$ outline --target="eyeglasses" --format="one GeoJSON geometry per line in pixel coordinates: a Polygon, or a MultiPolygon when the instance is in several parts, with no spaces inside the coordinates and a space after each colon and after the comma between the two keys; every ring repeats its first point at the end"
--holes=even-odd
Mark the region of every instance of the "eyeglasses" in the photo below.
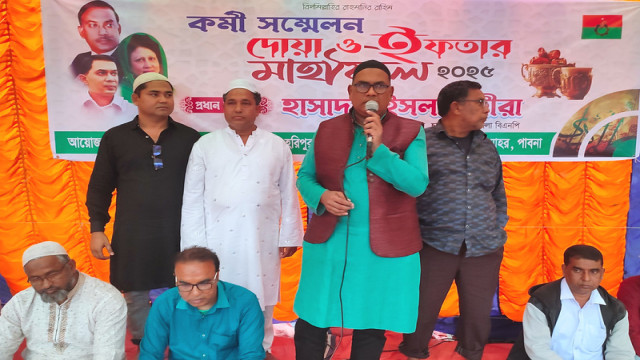
{"type": "Polygon", "coordinates": [[[154,168],[156,170],[162,169],[163,167],[163,161],[161,157],[162,149],[161,145],[152,145],[152,156],[154,168]]]}
{"type": "Polygon", "coordinates": [[[390,86],[386,84],[382,83],[378,83],[372,84],[365,82],[360,82],[353,84],[353,85],[358,92],[363,93],[367,93],[372,86],[374,90],[377,94],[381,94],[385,93],[390,86]]]}
{"type": "Polygon", "coordinates": [[[42,284],[45,280],[52,282],[58,278],[62,273],[64,269],[68,263],[68,261],[62,265],[58,270],[54,270],[46,274],[41,277],[35,276],[37,277],[28,277],[27,281],[31,284],[34,285],[38,285],[42,284]]]}
{"type": "Polygon", "coordinates": [[[488,106],[486,99],[482,98],[484,99],[461,99],[456,101],[459,102],[474,102],[478,103],[482,106],[488,106]]]}
{"type": "MultiPolygon", "coordinates": [[[[200,291],[204,291],[211,290],[213,287],[217,279],[218,275],[218,273],[216,273],[213,279],[209,281],[204,281],[200,283],[196,284],[185,283],[181,282],[176,284],[177,287],[180,292],[191,292],[195,286],[200,291]]],[[[176,281],[177,283],[177,278],[176,281]]]]}

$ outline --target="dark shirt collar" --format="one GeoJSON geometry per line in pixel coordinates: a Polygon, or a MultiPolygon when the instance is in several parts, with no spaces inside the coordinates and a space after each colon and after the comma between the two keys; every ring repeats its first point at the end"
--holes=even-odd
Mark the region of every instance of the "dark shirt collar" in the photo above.
{"type": "MultiPolygon", "coordinates": [[[[136,117],[129,123],[130,125],[130,129],[133,130],[138,129],[139,127],[139,117],[137,114],[136,117]]],[[[169,115],[168,120],[168,127],[175,127],[176,125],[176,123],[169,115]]]]}
{"type": "MultiPolygon", "coordinates": [[[[453,138],[453,137],[447,134],[445,129],[442,124],[442,119],[439,119],[436,125],[434,126],[436,134],[447,137],[451,139],[453,138]]],[[[474,130],[470,132],[474,138],[478,136],[482,136],[483,139],[487,137],[486,133],[485,133],[481,130],[474,130]]]]}

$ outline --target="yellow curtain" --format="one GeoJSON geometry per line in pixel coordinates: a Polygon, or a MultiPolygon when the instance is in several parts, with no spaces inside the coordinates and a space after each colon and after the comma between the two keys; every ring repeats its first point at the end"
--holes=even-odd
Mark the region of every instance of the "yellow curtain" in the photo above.
{"type": "MultiPolygon", "coordinates": [[[[0,127],[0,268],[0,272],[14,293],[28,287],[21,265],[21,255],[25,248],[40,241],[51,240],[61,243],[77,261],[80,271],[108,280],[108,262],[95,260],[90,254],[88,216],[84,205],[88,181],[93,164],[52,159],[49,140],[39,0],[0,0],[0,127]]],[[[507,227],[509,237],[501,270],[499,296],[503,312],[511,319],[520,320],[530,285],[559,278],[563,250],[571,244],[582,243],[592,244],[604,251],[606,272],[603,285],[615,293],[622,276],[631,161],[612,162],[546,163],[507,163],[503,168],[508,197],[510,222],[507,227]]],[[[296,318],[292,308],[300,267],[301,250],[296,255],[283,261],[281,302],[276,309],[276,319],[287,320],[296,318]]],[[[457,314],[457,298],[452,290],[442,309],[442,316],[457,314]]]]}

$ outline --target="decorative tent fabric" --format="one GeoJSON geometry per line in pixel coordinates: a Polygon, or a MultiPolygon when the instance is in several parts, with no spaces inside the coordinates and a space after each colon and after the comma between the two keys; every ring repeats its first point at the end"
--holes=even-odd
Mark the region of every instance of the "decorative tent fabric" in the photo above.
{"type": "MultiPolygon", "coordinates": [[[[0,139],[0,265],[0,271],[13,293],[28,287],[20,262],[22,251],[34,243],[49,240],[60,242],[77,262],[79,270],[103,279],[108,280],[108,262],[97,260],[91,256],[89,248],[90,233],[85,202],[87,186],[93,163],[64,161],[52,158],[49,139],[40,10],[40,0],[0,0],[0,139]]],[[[611,162],[536,163],[504,163],[504,175],[509,205],[508,239],[500,276],[499,298],[502,312],[513,320],[521,320],[524,305],[527,300],[527,290],[531,285],[559,278],[563,250],[572,244],[583,243],[595,245],[604,252],[606,272],[603,285],[615,294],[623,275],[627,226],[638,226],[638,209],[634,208],[634,218],[627,223],[632,160],[611,162]]],[[[292,306],[296,290],[301,257],[299,253],[283,261],[281,302],[276,309],[275,318],[282,320],[296,319],[292,306]]],[[[457,299],[453,287],[440,314],[448,317],[457,314],[457,299]]],[[[638,272],[638,233],[634,228],[635,264],[638,272]]],[[[638,179],[633,187],[638,189],[638,179]]]]}

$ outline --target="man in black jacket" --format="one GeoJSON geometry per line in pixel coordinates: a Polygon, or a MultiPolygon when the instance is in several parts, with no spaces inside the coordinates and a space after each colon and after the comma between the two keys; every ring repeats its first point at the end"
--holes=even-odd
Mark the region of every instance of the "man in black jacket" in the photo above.
{"type": "Polygon", "coordinates": [[[603,257],[599,249],[586,245],[573,245],[564,252],[563,278],[553,282],[533,287],[530,291],[531,297],[526,307],[523,319],[523,337],[514,345],[508,359],[580,360],[599,359],[633,360],[634,354],[628,332],[629,326],[627,313],[623,305],[603,288],[599,286],[604,274],[603,257]]]}

